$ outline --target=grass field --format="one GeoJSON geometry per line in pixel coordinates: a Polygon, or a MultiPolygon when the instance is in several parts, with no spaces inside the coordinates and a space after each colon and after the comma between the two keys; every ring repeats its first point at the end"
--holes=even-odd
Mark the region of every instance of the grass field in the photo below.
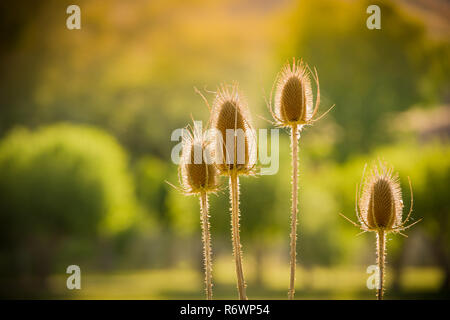
{"type": "MultiPolygon", "coordinates": [[[[51,298],[86,299],[204,299],[203,282],[203,275],[197,270],[187,267],[179,267],[171,269],[157,269],[108,273],[90,273],[82,270],[81,290],[66,290],[66,275],[55,275],[50,280],[50,286],[51,298]]],[[[365,267],[352,267],[351,269],[342,267],[328,268],[315,267],[308,270],[298,268],[296,299],[374,299],[375,291],[367,289],[366,284],[369,275],[365,273],[365,267]]],[[[386,299],[448,298],[437,293],[443,274],[438,268],[405,268],[401,278],[401,290],[397,292],[388,289],[386,299]]],[[[247,293],[250,299],[287,299],[288,266],[282,266],[275,261],[263,274],[261,284],[257,285],[251,275],[255,274],[250,266],[246,269],[248,286],[247,293]]],[[[215,264],[214,281],[214,299],[237,299],[233,261],[228,259],[221,259],[215,264]]],[[[387,280],[387,288],[392,281],[388,269],[387,280]]]]}

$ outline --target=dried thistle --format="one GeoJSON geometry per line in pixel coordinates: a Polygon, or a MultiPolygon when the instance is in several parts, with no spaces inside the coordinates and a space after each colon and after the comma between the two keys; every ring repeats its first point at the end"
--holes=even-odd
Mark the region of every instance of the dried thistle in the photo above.
{"type": "Polygon", "coordinates": [[[333,106],[318,118],[315,118],[320,104],[320,89],[317,71],[314,67],[314,74],[310,69],[302,60],[296,61],[294,57],[292,65],[288,63],[284,66],[278,75],[274,84],[276,86],[275,95],[274,107],[269,103],[269,109],[275,121],[275,124],[282,127],[295,127],[301,130],[304,125],[310,125],[319,120],[329,112],[335,106],[333,106]],[[317,90],[315,104],[313,101],[313,97],[310,77],[312,77],[316,85],[317,90]]]}
{"type": "Polygon", "coordinates": [[[218,190],[218,173],[216,168],[212,161],[213,159],[213,151],[210,137],[195,129],[187,132],[183,139],[183,146],[181,159],[179,169],[179,176],[183,192],[188,195],[198,195],[200,200],[202,236],[205,274],[205,289],[207,300],[212,300],[212,255],[209,216],[208,193],[215,192],[218,190]]]}
{"type": "Polygon", "coordinates": [[[216,131],[216,164],[220,174],[229,176],[230,197],[233,252],[235,260],[238,292],[241,300],[247,299],[246,292],[246,287],[242,265],[242,252],[239,231],[239,175],[252,175],[256,162],[256,141],[247,106],[238,89],[237,85],[228,86],[222,85],[217,91],[212,110],[211,119],[212,126],[216,131]]]}
{"type": "Polygon", "coordinates": [[[248,175],[253,173],[256,163],[256,140],[254,131],[252,126],[247,104],[236,84],[230,86],[222,85],[217,91],[211,114],[212,127],[216,130],[216,163],[219,170],[220,174],[230,176],[234,174],[241,175],[248,175]]]}
{"type": "Polygon", "coordinates": [[[310,125],[319,120],[335,106],[333,106],[317,119],[315,119],[320,103],[320,92],[318,76],[315,68],[313,74],[308,66],[301,61],[296,61],[294,57],[292,65],[287,63],[278,75],[274,84],[276,85],[274,107],[273,109],[271,104],[273,88],[272,89],[269,110],[275,121],[275,125],[282,127],[291,127],[291,133],[292,165],[293,170],[292,177],[292,211],[291,215],[290,252],[290,282],[288,295],[290,299],[294,299],[295,289],[296,254],[297,228],[298,176],[298,142],[302,128],[306,125],[310,125]],[[310,76],[311,75],[316,84],[317,92],[315,104],[313,101],[310,76]]]}
{"type": "Polygon", "coordinates": [[[217,170],[212,160],[213,154],[210,141],[198,137],[194,137],[190,134],[184,138],[182,153],[179,170],[181,183],[183,187],[183,191],[187,194],[196,194],[214,192],[217,190],[218,186],[217,178],[218,174],[217,170]]]}
{"type": "Polygon", "coordinates": [[[391,232],[398,233],[406,237],[401,231],[406,230],[423,219],[420,219],[408,225],[407,224],[411,215],[413,207],[413,193],[410,179],[408,178],[410,189],[411,199],[409,212],[405,220],[402,219],[403,205],[401,188],[400,187],[398,173],[394,173],[393,168],[380,161],[379,167],[374,164],[367,178],[364,180],[364,170],[360,186],[356,188],[355,212],[359,223],[352,222],[352,220],[341,214],[348,221],[365,232],[369,231],[376,232],[377,238],[377,262],[380,276],[377,297],[379,300],[383,299],[384,287],[384,278],[386,247],[386,234],[391,232]]]}

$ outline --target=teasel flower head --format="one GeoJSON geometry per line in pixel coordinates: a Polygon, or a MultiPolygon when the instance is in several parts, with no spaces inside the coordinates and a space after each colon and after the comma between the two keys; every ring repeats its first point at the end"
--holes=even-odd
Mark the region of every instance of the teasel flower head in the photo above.
{"type": "Polygon", "coordinates": [[[217,191],[219,187],[218,180],[218,173],[215,165],[214,164],[214,152],[211,138],[207,134],[202,132],[197,128],[189,128],[185,133],[183,137],[183,144],[179,168],[179,178],[182,190],[185,194],[199,194],[203,192],[209,193],[217,191]]]}
{"type": "Polygon", "coordinates": [[[398,233],[406,237],[402,232],[422,220],[420,219],[407,225],[411,215],[413,206],[413,194],[410,180],[408,177],[411,195],[411,200],[409,212],[405,219],[402,218],[403,204],[401,190],[397,173],[394,173],[393,168],[380,161],[379,166],[373,165],[367,177],[364,177],[365,168],[361,179],[362,195],[361,195],[361,188],[357,186],[355,206],[356,215],[359,223],[354,222],[345,216],[340,214],[346,219],[364,232],[370,231],[376,233],[376,242],[377,264],[379,277],[376,294],[378,300],[382,300],[384,295],[385,263],[386,265],[386,235],[391,232],[398,233]]]}
{"type": "Polygon", "coordinates": [[[232,85],[222,85],[218,88],[211,112],[211,125],[215,133],[216,148],[215,153],[216,165],[221,175],[231,175],[233,172],[239,175],[249,175],[254,173],[257,158],[256,141],[256,136],[252,125],[247,103],[238,89],[237,83],[232,85]]]}
{"type": "MultiPolygon", "coordinates": [[[[320,103],[320,91],[317,71],[314,67],[314,74],[311,70],[302,60],[299,61],[294,58],[292,64],[288,63],[284,66],[278,75],[274,83],[275,89],[275,93],[274,106],[269,102],[269,109],[275,121],[275,124],[281,127],[296,127],[299,129],[306,125],[310,125],[319,120],[334,107],[334,105],[327,111],[319,117],[315,119],[320,103]],[[316,100],[314,104],[311,82],[311,77],[314,81],[317,89],[316,100]]],[[[271,92],[271,100],[273,95],[271,92]]]]}
{"type": "Polygon", "coordinates": [[[364,231],[373,231],[377,232],[382,231],[385,233],[394,232],[404,235],[401,231],[409,228],[420,221],[420,219],[413,223],[406,225],[410,219],[413,207],[413,193],[410,179],[408,178],[411,196],[411,200],[409,212],[403,221],[403,208],[404,208],[401,189],[399,181],[398,173],[394,173],[393,167],[388,166],[387,164],[380,161],[379,165],[373,165],[367,177],[362,176],[361,183],[361,187],[357,186],[356,197],[356,205],[355,209],[359,224],[356,223],[344,216],[344,217],[364,231]]]}

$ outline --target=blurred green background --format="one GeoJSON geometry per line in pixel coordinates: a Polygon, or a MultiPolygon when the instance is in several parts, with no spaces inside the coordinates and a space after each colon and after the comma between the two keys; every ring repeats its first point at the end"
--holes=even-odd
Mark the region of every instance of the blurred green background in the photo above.
{"type": "MultiPolygon", "coordinates": [[[[387,299],[450,298],[450,202],[448,188],[450,181],[450,44],[449,3],[444,0],[362,1],[226,0],[159,1],[76,1],[81,9],[81,30],[66,29],[66,9],[73,1],[41,1],[0,2],[0,298],[67,298],[204,299],[198,198],[183,196],[164,181],[177,182],[177,166],[170,161],[170,152],[177,142],[170,141],[170,133],[196,119],[206,121],[210,114],[193,87],[214,90],[219,83],[236,80],[246,95],[257,129],[271,126],[259,117],[270,118],[264,101],[281,66],[295,56],[318,68],[322,95],[322,112],[333,103],[337,107],[316,125],[303,131],[300,143],[299,243],[298,252],[297,299],[374,299],[375,292],[366,288],[367,267],[375,263],[375,235],[363,234],[339,216],[339,211],[354,218],[354,191],[365,164],[382,157],[400,172],[405,204],[410,202],[406,176],[411,176],[414,192],[414,218],[424,217],[423,221],[408,231],[408,238],[390,234],[388,245],[387,299]],[[81,266],[81,290],[67,290],[65,269],[72,264],[81,266]],[[381,9],[381,30],[366,29],[367,5],[378,4],[381,9]]],[[[249,298],[286,299],[289,271],[290,157],[288,133],[280,132],[280,169],[277,175],[241,179],[241,235],[249,298]]],[[[211,196],[211,219],[214,271],[214,298],[237,298],[231,247],[227,184],[224,179],[221,193],[211,196]]],[[[211,102],[214,95],[205,93],[211,102]]]]}

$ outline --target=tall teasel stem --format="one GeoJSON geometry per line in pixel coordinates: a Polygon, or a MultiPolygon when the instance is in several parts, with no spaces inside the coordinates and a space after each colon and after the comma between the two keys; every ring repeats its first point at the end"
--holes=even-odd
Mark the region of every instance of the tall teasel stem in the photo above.
{"type": "Polygon", "coordinates": [[[212,300],[212,258],[211,241],[209,219],[208,193],[218,191],[218,181],[217,183],[218,171],[214,165],[206,160],[211,159],[213,153],[211,143],[211,138],[194,126],[193,130],[186,133],[183,137],[183,143],[182,154],[179,166],[179,176],[181,187],[181,191],[186,195],[194,195],[199,196],[200,202],[200,218],[202,231],[203,253],[205,273],[205,285],[206,299],[212,300]]]}
{"type": "Polygon", "coordinates": [[[235,257],[236,272],[238,284],[239,300],[247,300],[246,291],[246,285],[245,283],[242,265],[242,253],[240,240],[239,227],[239,178],[237,173],[233,172],[230,176],[230,190],[231,212],[232,236],[234,259],[235,257]]]}
{"type": "Polygon", "coordinates": [[[320,94],[318,74],[316,69],[312,70],[301,60],[299,61],[294,58],[292,64],[286,64],[278,75],[274,84],[275,90],[274,108],[269,102],[269,109],[275,121],[275,124],[281,127],[291,127],[291,133],[292,163],[293,170],[292,183],[292,203],[290,245],[290,285],[288,295],[289,299],[294,299],[295,289],[296,247],[296,237],[298,190],[298,138],[299,130],[306,125],[311,125],[319,120],[333,108],[333,106],[319,117],[315,117],[317,113],[320,103],[320,94]],[[311,79],[315,82],[317,92],[315,102],[313,98],[311,79]]]}
{"type": "Polygon", "coordinates": [[[385,263],[386,249],[386,233],[381,228],[377,233],[377,260],[379,275],[379,285],[377,289],[377,299],[379,300],[383,300],[384,286],[385,263]]]}
{"type": "Polygon", "coordinates": [[[256,163],[256,142],[247,105],[240,92],[236,84],[230,85],[223,85],[218,88],[211,114],[211,121],[212,127],[216,129],[217,133],[216,137],[222,137],[222,139],[216,139],[216,165],[220,174],[229,177],[229,185],[231,212],[232,240],[233,250],[233,254],[235,261],[237,280],[237,286],[239,299],[246,300],[246,286],[244,278],[242,263],[242,249],[240,241],[239,224],[239,176],[244,175],[248,176],[253,174],[256,163]],[[229,132],[235,133],[230,137],[229,132]]]}
{"type": "Polygon", "coordinates": [[[290,300],[294,299],[295,289],[296,256],[297,229],[297,224],[298,182],[298,130],[297,125],[293,125],[291,129],[291,137],[292,159],[292,204],[291,223],[290,246],[290,281],[289,298],[290,300]]]}
{"type": "Polygon", "coordinates": [[[203,252],[204,257],[205,279],[205,289],[207,300],[212,300],[212,259],[211,238],[210,234],[209,213],[208,197],[206,192],[202,192],[200,195],[201,221],[202,232],[203,252]]]}
{"type": "Polygon", "coordinates": [[[379,277],[377,292],[377,299],[382,301],[384,293],[385,260],[386,254],[386,235],[389,233],[398,233],[406,237],[403,231],[418,223],[421,219],[408,224],[413,208],[413,195],[411,183],[408,176],[411,195],[409,212],[403,220],[402,216],[404,207],[398,174],[394,172],[393,168],[380,160],[380,166],[374,165],[371,170],[368,177],[364,176],[366,166],[363,171],[362,184],[362,189],[357,185],[355,209],[359,224],[353,221],[342,214],[341,215],[348,221],[365,232],[375,232],[377,237],[377,261],[379,277]]]}

